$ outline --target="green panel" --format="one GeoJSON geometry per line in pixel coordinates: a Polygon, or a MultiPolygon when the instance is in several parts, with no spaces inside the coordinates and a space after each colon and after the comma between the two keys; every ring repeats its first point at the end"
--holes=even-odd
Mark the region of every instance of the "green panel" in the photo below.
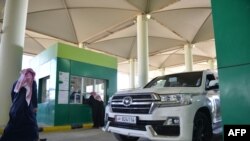
{"type": "Polygon", "coordinates": [[[70,124],[69,119],[69,105],[67,104],[58,104],[58,99],[59,83],[59,74],[60,70],[62,72],[66,72],[70,73],[70,61],[66,59],[57,58],[57,81],[56,85],[57,83],[56,90],[56,97],[55,114],[55,125],[63,125],[70,124]]]}
{"type": "Polygon", "coordinates": [[[116,69],[117,67],[117,59],[113,57],[99,53],[98,53],[91,51],[79,48],[64,44],[60,43],[58,45],[58,57],[63,58],[64,58],[81,62],[83,62],[96,65],[102,66],[110,68],[112,68],[116,69]]]}
{"type": "Polygon", "coordinates": [[[72,124],[77,124],[90,123],[92,122],[91,111],[91,110],[89,106],[84,104],[85,105],[77,104],[70,104],[69,107],[70,107],[69,114],[69,122],[72,124]]]}
{"type": "Polygon", "coordinates": [[[70,125],[69,118],[69,104],[56,104],[55,109],[55,120],[54,124],[55,126],[62,125],[70,125]]]}
{"type": "Polygon", "coordinates": [[[92,122],[91,111],[90,107],[86,105],[76,104],[60,104],[56,105],[56,114],[57,116],[55,120],[55,125],[66,125],[79,124],[90,123],[92,122]],[[59,117],[60,116],[62,117],[59,117]]]}
{"type": "Polygon", "coordinates": [[[117,71],[116,69],[113,69],[105,67],[95,65],[84,63],[79,62],[75,61],[71,61],[71,74],[85,76],[93,77],[94,78],[111,79],[116,79],[117,71]]]}
{"type": "Polygon", "coordinates": [[[250,1],[248,0],[212,0],[212,7],[213,19],[215,34],[216,47],[218,66],[221,67],[225,67],[250,63],[250,43],[249,39],[250,35],[250,27],[249,29],[250,21],[250,1]]]}
{"type": "Polygon", "coordinates": [[[250,74],[249,76],[250,69],[250,65],[246,65],[244,66],[234,67],[222,69],[219,72],[220,82],[221,100],[223,123],[226,124],[250,124],[250,74]]]}
{"type": "Polygon", "coordinates": [[[250,93],[249,95],[250,87],[250,74],[249,76],[250,68],[250,39],[249,41],[250,33],[250,27],[249,29],[250,21],[249,15],[250,13],[250,0],[212,0],[212,7],[213,21],[215,33],[215,38],[217,58],[218,63],[220,84],[221,98],[221,104],[223,123],[226,124],[250,124],[250,93]]]}
{"type": "Polygon", "coordinates": [[[57,58],[57,62],[58,66],[57,64],[58,72],[60,71],[67,72],[71,73],[70,72],[70,60],[61,58],[57,58]]]}

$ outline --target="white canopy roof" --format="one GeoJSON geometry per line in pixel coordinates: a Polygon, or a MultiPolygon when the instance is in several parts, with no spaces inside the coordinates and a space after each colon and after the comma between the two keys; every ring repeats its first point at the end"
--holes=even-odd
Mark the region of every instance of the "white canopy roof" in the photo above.
{"type": "MultiPolygon", "coordinates": [[[[211,7],[210,0],[29,0],[29,4],[27,20],[25,45],[24,52],[28,54],[32,54],[36,55],[51,45],[58,41],[72,44],[76,46],[80,43],[84,43],[89,49],[109,54],[117,57],[119,62],[118,71],[126,72],[129,70],[127,60],[137,58],[136,23],[136,16],[142,14],[149,14],[151,17],[148,23],[149,39],[149,56],[150,70],[180,65],[184,64],[183,46],[186,44],[194,44],[193,53],[194,63],[205,61],[216,58],[215,51],[213,28],[211,12],[211,7]]],[[[3,8],[4,0],[0,0],[0,8],[3,8]]],[[[1,18],[3,17],[3,12],[1,18]]]]}

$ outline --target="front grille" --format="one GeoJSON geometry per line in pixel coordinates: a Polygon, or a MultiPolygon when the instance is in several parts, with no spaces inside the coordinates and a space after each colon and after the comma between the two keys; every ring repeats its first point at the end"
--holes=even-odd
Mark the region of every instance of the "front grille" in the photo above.
{"type": "Polygon", "coordinates": [[[153,107],[154,109],[154,103],[152,102],[159,101],[159,97],[158,99],[157,96],[153,94],[127,94],[125,95],[117,95],[113,96],[111,103],[111,107],[113,112],[118,113],[128,113],[135,114],[133,113],[140,114],[149,114],[152,110],[153,107]],[[129,101],[128,100],[126,104],[125,100],[126,98],[130,100],[129,101]]]}

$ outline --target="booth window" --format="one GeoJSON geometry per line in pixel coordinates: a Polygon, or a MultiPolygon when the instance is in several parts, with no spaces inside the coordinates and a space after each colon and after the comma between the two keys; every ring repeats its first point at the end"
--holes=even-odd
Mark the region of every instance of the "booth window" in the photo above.
{"type": "Polygon", "coordinates": [[[50,78],[51,77],[47,76],[45,77],[44,77],[40,79],[39,80],[39,95],[38,99],[39,103],[43,103],[48,101],[49,99],[49,84],[50,78]]]}
{"type": "Polygon", "coordinates": [[[70,104],[82,104],[84,101],[84,99],[88,99],[90,95],[90,93],[94,91],[98,93],[101,97],[103,101],[104,101],[106,93],[106,80],[91,78],[87,77],[75,76],[71,76],[70,85],[71,85],[70,90],[70,94],[69,98],[70,100],[70,104]]]}

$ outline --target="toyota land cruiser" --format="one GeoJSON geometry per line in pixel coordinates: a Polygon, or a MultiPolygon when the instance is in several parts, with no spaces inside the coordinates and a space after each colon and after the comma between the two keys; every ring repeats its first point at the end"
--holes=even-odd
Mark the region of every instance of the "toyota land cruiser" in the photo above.
{"type": "Polygon", "coordinates": [[[173,141],[210,141],[213,134],[213,129],[221,122],[219,93],[218,88],[218,81],[215,76],[214,73],[208,70],[201,71],[180,73],[157,77],[148,83],[144,88],[136,90],[118,92],[111,97],[106,108],[105,118],[107,122],[103,130],[113,133],[117,140],[122,141],[137,141],[140,137],[152,140],[173,141]]]}

